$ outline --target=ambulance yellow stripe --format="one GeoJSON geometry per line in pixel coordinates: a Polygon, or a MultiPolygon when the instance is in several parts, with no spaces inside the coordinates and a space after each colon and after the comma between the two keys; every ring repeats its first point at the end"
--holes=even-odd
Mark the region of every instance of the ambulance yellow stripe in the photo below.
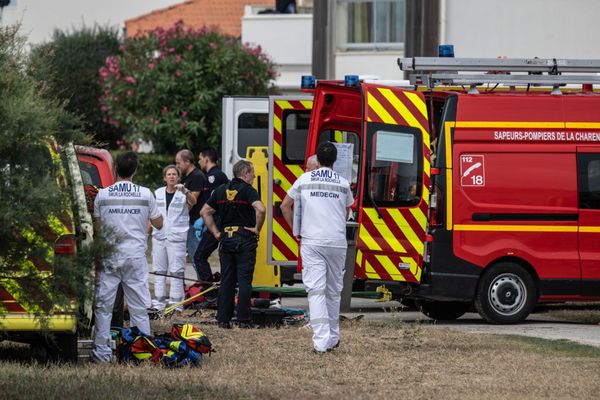
{"type": "Polygon", "coordinates": [[[273,260],[279,260],[277,261],[286,260],[286,258],[285,257],[278,248],[274,245],[272,247],[272,254],[273,260]]]}
{"type": "Polygon", "coordinates": [[[409,126],[418,128],[421,130],[423,137],[423,141],[428,149],[430,148],[430,144],[429,135],[427,131],[418,121],[408,109],[404,103],[393,93],[391,89],[378,88],[379,91],[390,103],[400,114],[405,121],[409,124],[409,126]]]}
{"type": "Polygon", "coordinates": [[[427,205],[428,203],[429,205],[430,197],[430,193],[428,187],[427,188],[424,184],[423,186],[423,198],[427,205]]]}
{"type": "Polygon", "coordinates": [[[379,232],[381,237],[387,242],[390,247],[396,251],[401,252],[406,252],[406,249],[402,245],[395,237],[387,225],[376,222],[379,218],[377,214],[375,209],[364,208],[364,211],[371,221],[373,225],[379,232]]]}
{"type": "Polygon", "coordinates": [[[579,232],[594,233],[600,233],[600,226],[580,226],[579,228],[579,232]]]}
{"type": "Polygon", "coordinates": [[[293,107],[288,101],[282,100],[278,100],[277,103],[281,109],[292,109],[293,107]]]}
{"type": "Polygon", "coordinates": [[[294,254],[298,254],[298,245],[296,241],[279,223],[279,222],[273,219],[273,232],[294,254]]]}
{"type": "Polygon", "coordinates": [[[304,173],[304,171],[300,165],[287,165],[288,169],[297,177],[298,177],[304,173]]]}
{"type": "Polygon", "coordinates": [[[48,225],[53,231],[55,233],[60,236],[65,235],[71,233],[67,228],[60,220],[60,219],[53,215],[51,215],[48,219],[48,225]]]}
{"type": "Polygon", "coordinates": [[[600,127],[600,123],[588,122],[566,122],[565,124],[566,128],[581,129],[599,129],[600,127]]]}
{"type": "Polygon", "coordinates": [[[455,126],[458,128],[565,128],[565,122],[554,122],[538,121],[534,122],[514,121],[457,121],[455,126]]]}
{"type": "Polygon", "coordinates": [[[365,244],[368,250],[382,250],[378,243],[370,236],[370,235],[364,226],[363,225],[360,229],[359,233],[359,237],[365,244]]]}
{"type": "Polygon", "coordinates": [[[402,262],[410,265],[410,270],[409,270],[411,274],[412,275],[419,280],[420,276],[420,269],[414,259],[410,257],[401,257],[402,262]]]}
{"type": "Polygon", "coordinates": [[[358,250],[357,250],[356,255],[356,265],[357,263],[360,268],[362,265],[363,256],[362,251],[358,250]]]}
{"type": "Polygon", "coordinates": [[[303,108],[304,107],[307,109],[312,109],[313,103],[313,101],[311,100],[304,100],[299,102],[302,104],[303,108]]]}
{"type": "Polygon", "coordinates": [[[492,232],[496,231],[513,232],[578,232],[578,226],[569,226],[523,225],[479,225],[459,224],[454,225],[454,230],[459,231],[488,231],[492,232]]]}
{"type": "Polygon", "coordinates": [[[399,227],[408,240],[412,246],[418,253],[422,255],[424,251],[424,246],[422,241],[413,230],[398,209],[387,209],[393,219],[399,227]]]}
{"type": "Polygon", "coordinates": [[[399,272],[397,268],[388,256],[382,255],[375,255],[375,257],[379,262],[385,269],[387,273],[391,276],[393,280],[398,281],[405,281],[404,276],[399,272]]]}
{"type": "Polygon", "coordinates": [[[427,218],[426,216],[420,208],[416,207],[408,209],[415,218],[421,227],[425,230],[427,223],[427,218]]]}
{"type": "Polygon", "coordinates": [[[380,277],[375,270],[368,261],[365,261],[365,271],[368,278],[375,279],[380,279],[380,277]]]}
{"type": "Polygon", "coordinates": [[[375,112],[384,123],[391,124],[397,124],[397,121],[393,118],[377,100],[375,97],[369,94],[368,97],[368,104],[371,109],[375,112]]]}
{"type": "Polygon", "coordinates": [[[445,133],[444,135],[445,141],[446,173],[446,230],[453,230],[452,208],[453,204],[452,203],[453,199],[452,192],[452,158],[451,129],[455,126],[455,122],[445,122],[445,133]]]}
{"type": "Polygon", "coordinates": [[[426,104],[425,103],[417,94],[410,92],[406,91],[408,92],[403,92],[406,96],[413,104],[419,111],[425,119],[428,119],[426,104]]]}
{"type": "MultiPolygon", "coordinates": [[[[273,122],[275,134],[276,133],[280,135],[281,135],[282,126],[281,119],[276,115],[274,115],[273,122]]],[[[274,142],[275,144],[275,141],[274,142]]]]}

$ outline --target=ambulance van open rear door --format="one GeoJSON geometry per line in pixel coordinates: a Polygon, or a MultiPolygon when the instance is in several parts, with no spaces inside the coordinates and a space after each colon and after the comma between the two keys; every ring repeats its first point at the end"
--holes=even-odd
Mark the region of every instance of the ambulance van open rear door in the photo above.
{"type": "Polygon", "coordinates": [[[267,263],[281,266],[282,276],[282,282],[293,282],[298,260],[298,244],[292,234],[292,230],[285,221],[281,212],[280,206],[287,192],[295,181],[304,171],[307,138],[312,106],[312,96],[274,96],[269,98],[269,194],[267,208],[267,220],[268,238],[267,263]]]}
{"type": "MultiPolygon", "coordinates": [[[[356,201],[353,208],[355,221],[350,221],[347,227],[349,248],[347,264],[354,260],[355,290],[372,290],[383,285],[397,297],[408,295],[421,281],[430,195],[430,143],[428,117],[423,94],[390,86],[359,82],[350,85],[337,82],[320,82],[315,89],[313,115],[311,122],[307,155],[315,152],[318,144],[324,140],[339,142],[336,138],[342,132],[343,141],[354,145],[350,182],[356,201]],[[355,245],[354,254],[349,250],[355,245]]],[[[345,279],[345,292],[349,281],[345,279]]]]}
{"type": "Polygon", "coordinates": [[[268,97],[230,96],[224,96],[222,102],[222,151],[221,166],[224,173],[230,178],[233,176],[233,165],[238,161],[246,158],[247,148],[253,146],[268,146],[269,121],[268,123],[269,108],[268,97]]]}
{"type": "Polygon", "coordinates": [[[424,96],[420,93],[393,87],[384,87],[364,83],[361,87],[363,99],[363,137],[365,149],[363,184],[358,217],[359,227],[357,247],[355,276],[362,275],[375,284],[386,283],[392,291],[399,287],[405,294],[409,294],[413,284],[419,284],[421,280],[430,196],[430,142],[428,116],[424,96]]]}

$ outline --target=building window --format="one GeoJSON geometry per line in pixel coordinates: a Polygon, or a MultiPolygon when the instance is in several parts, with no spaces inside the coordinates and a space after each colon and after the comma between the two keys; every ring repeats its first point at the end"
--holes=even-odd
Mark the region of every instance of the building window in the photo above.
{"type": "Polygon", "coordinates": [[[338,48],[342,50],[398,50],[404,48],[405,24],[405,0],[398,0],[394,1],[378,0],[365,1],[361,0],[338,0],[337,21],[339,26],[338,33],[340,37],[338,48]]]}

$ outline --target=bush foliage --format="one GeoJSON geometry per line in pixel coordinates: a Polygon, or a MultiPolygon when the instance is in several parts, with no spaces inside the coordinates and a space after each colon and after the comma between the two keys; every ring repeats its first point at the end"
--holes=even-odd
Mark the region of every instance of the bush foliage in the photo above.
{"type": "MultiPolygon", "coordinates": [[[[27,73],[37,68],[28,64],[29,60],[24,49],[25,41],[18,33],[18,26],[0,27],[0,113],[0,286],[31,311],[43,314],[59,308],[66,308],[74,298],[82,302],[89,296],[92,285],[91,272],[94,248],[79,252],[76,257],[53,257],[53,247],[57,238],[50,227],[53,220],[63,218],[70,207],[69,196],[70,191],[61,186],[58,171],[62,168],[60,160],[52,159],[49,151],[44,149],[54,138],[60,143],[76,141],[85,145],[88,140],[81,130],[76,119],[68,113],[60,102],[50,98],[43,85],[27,73]],[[38,265],[52,260],[52,274],[40,271],[38,265]]],[[[0,302],[0,315],[4,310],[4,304],[0,302]]],[[[0,317],[0,332],[3,321],[0,317]]]]}
{"type": "Polygon", "coordinates": [[[31,62],[38,67],[34,70],[37,80],[45,82],[49,94],[65,102],[66,109],[72,113],[80,116],[86,131],[92,133],[98,142],[113,144],[122,137],[123,131],[105,122],[100,107],[99,100],[101,93],[101,87],[98,81],[98,70],[104,63],[107,56],[118,53],[120,45],[117,28],[95,26],[91,28],[84,27],[71,31],[55,30],[50,42],[35,46],[32,50],[31,62]]]}
{"type": "Polygon", "coordinates": [[[173,153],[182,148],[197,148],[208,144],[220,146],[221,133],[221,100],[224,95],[259,95],[268,93],[268,84],[275,75],[272,63],[260,49],[241,44],[239,39],[207,29],[185,29],[180,20],[168,29],[158,28],[146,35],[125,40],[118,54],[107,58],[105,64],[99,71],[103,92],[100,102],[107,121],[114,126],[127,129],[129,141],[141,138],[152,140],[157,152],[173,153]]]}

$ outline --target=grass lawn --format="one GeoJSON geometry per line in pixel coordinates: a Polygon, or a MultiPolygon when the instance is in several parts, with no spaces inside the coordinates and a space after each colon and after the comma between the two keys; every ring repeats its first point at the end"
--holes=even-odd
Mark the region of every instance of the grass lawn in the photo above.
{"type": "MultiPolygon", "coordinates": [[[[324,356],[311,353],[311,332],[305,328],[296,327],[247,330],[220,330],[216,326],[197,324],[211,339],[217,350],[211,357],[206,357],[202,368],[169,370],[149,365],[134,366],[120,365],[42,365],[29,362],[28,348],[5,344],[0,347],[0,359],[12,361],[0,361],[0,398],[5,399],[19,398],[30,399],[74,398],[79,399],[287,399],[354,398],[402,399],[479,399],[598,398],[600,391],[600,349],[566,342],[507,336],[469,334],[406,323],[394,319],[384,322],[347,322],[342,324],[342,342],[339,349],[324,356]]],[[[170,326],[168,321],[153,322],[154,331],[163,331],[170,326]]]]}

